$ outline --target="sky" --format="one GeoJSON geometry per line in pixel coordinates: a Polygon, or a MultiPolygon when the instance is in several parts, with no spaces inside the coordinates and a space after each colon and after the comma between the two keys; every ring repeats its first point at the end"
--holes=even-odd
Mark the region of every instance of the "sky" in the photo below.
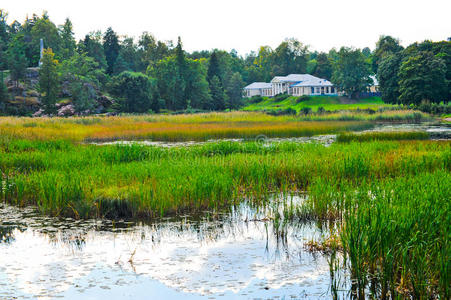
{"type": "Polygon", "coordinates": [[[286,38],[296,38],[305,44],[310,46],[310,50],[327,51],[333,47],[350,46],[358,48],[369,47],[373,50],[380,35],[391,35],[399,39],[404,46],[416,41],[430,40],[437,41],[451,37],[451,0],[378,0],[374,1],[360,0],[269,0],[149,0],[145,1],[135,0],[120,1],[110,0],[62,0],[58,1],[46,0],[3,0],[0,6],[9,13],[9,23],[17,20],[22,23],[26,16],[35,13],[41,16],[43,11],[47,11],[52,21],[58,25],[63,23],[66,17],[71,18],[77,40],[93,30],[104,30],[110,26],[119,34],[138,38],[143,31],[148,31],[160,40],[176,40],[180,35],[185,50],[190,51],[198,50],[223,49],[229,51],[235,48],[241,56],[264,45],[275,48],[286,38]]]}

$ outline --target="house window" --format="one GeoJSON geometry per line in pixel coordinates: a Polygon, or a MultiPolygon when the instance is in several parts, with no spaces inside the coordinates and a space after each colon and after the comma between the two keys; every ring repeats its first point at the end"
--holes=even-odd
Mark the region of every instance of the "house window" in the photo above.
{"type": "Polygon", "coordinates": [[[331,87],[331,93],[335,93],[334,87],[331,87]]]}
{"type": "Polygon", "coordinates": [[[311,93],[314,94],[314,87],[311,87],[311,93]]]}

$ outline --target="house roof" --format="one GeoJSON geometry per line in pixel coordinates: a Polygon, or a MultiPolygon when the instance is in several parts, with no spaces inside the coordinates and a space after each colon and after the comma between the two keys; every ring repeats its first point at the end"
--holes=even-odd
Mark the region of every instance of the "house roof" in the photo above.
{"type": "Polygon", "coordinates": [[[325,79],[319,78],[314,76],[312,76],[306,80],[298,82],[290,86],[292,87],[296,87],[315,86],[333,86],[333,84],[329,81],[325,79]]]}
{"type": "Polygon", "coordinates": [[[299,82],[303,81],[310,80],[317,77],[315,77],[309,74],[290,74],[286,76],[277,76],[272,79],[272,82],[299,82]]]}
{"type": "Polygon", "coordinates": [[[271,83],[259,82],[255,82],[251,84],[250,84],[243,89],[259,89],[272,88],[271,83]]]}

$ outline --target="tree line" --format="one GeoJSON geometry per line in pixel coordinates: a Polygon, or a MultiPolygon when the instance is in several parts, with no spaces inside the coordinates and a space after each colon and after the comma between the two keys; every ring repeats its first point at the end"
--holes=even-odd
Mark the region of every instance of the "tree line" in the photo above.
{"type": "MultiPolygon", "coordinates": [[[[350,97],[357,97],[372,84],[371,75],[377,75],[383,100],[390,103],[417,104],[423,101],[440,102],[449,100],[451,83],[451,41],[415,43],[404,49],[394,37],[381,36],[373,52],[369,48],[359,49],[344,47],[326,52],[310,51],[308,46],[295,39],[286,39],[275,49],[265,46],[242,57],[236,51],[210,50],[186,52],[180,38],[175,45],[172,41],[160,41],[147,31],[136,40],[127,36],[120,36],[110,27],[105,32],[95,31],[76,41],[70,19],[66,19],[63,25],[56,26],[46,12],[41,16],[34,15],[21,23],[17,21],[8,24],[8,14],[0,9],[0,70],[9,70],[10,79],[18,85],[26,79],[27,67],[37,67],[40,61],[39,42],[43,38],[45,47],[37,89],[40,94],[40,101],[47,112],[52,113],[56,111],[56,103],[62,99],[69,98],[75,109],[79,113],[92,111],[100,95],[109,95],[115,99],[112,109],[121,112],[158,112],[163,109],[174,111],[191,110],[215,110],[236,109],[243,105],[242,88],[247,84],[257,81],[269,82],[274,76],[296,73],[306,73],[330,80],[350,97]]],[[[8,93],[2,80],[0,87],[0,110],[12,95],[8,93]]]]}

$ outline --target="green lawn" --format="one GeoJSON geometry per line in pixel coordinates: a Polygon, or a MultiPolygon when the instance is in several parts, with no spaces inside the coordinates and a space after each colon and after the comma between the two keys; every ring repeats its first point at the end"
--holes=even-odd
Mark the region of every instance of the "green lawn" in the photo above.
{"type": "Polygon", "coordinates": [[[317,111],[320,106],[329,111],[365,109],[372,109],[376,110],[382,107],[392,107],[393,105],[384,103],[380,97],[373,97],[356,100],[349,100],[345,98],[336,96],[312,96],[309,100],[296,103],[297,98],[293,96],[279,102],[274,101],[274,99],[265,97],[262,102],[247,105],[242,109],[245,111],[253,111],[274,110],[292,108],[298,112],[305,107],[310,107],[313,111],[317,111]]]}

